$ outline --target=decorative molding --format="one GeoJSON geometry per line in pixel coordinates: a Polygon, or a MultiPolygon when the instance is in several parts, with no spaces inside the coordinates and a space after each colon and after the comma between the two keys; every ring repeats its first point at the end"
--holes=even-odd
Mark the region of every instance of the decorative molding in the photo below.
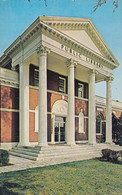
{"type": "Polygon", "coordinates": [[[76,61],[72,59],[68,59],[66,62],[67,67],[70,68],[72,65],[75,69],[78,63],[76,62],[78,61],[76,61]]]}
{"type": "Polygon", "coordinates": [[[37,54],[41,54],[39,55],[43,54],[47,54],[50,53],[50,49],[48,49],[48,48],[43,46],[42,44],[41,46],[36,49],[37,54]]]}
{"type": "Polygon", "coordinates": [[[11,87],[18,88],[19,86],[20,85],[16,82],[2,79],[0,79],[0,85],[8,86],[11,87]]]}

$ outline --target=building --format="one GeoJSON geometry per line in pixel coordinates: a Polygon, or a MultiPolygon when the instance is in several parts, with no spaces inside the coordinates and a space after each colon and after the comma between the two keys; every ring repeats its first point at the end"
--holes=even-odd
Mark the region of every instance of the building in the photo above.
{"type": "Polygon", "coordinates": [[[0,120],[0,137],[1,147],[11,147],[15,145],[22,146],[36,145],[45,146],[49,144],[61,143],[65,143],[69,145],[73,145],[76,143],[83,143],[87,142],[94,145],[105,133],[105,143],[112,143],[112,109],[118,118],[122,113],[122,104],[118,102],[112,102],[112,91],[111,84],[113,79],[113,75],[112,71],[120,65],[108,47],[90,19],[79,18],[51,17],[43,16],[37,18],[4,52],[0,59],[0,89],[1,93],[0,110],[1,115],[0,120]],[[107,91],[107,95],[106,99],[95,96],[95,83],[101,82],[106,80],[107,91]]]}

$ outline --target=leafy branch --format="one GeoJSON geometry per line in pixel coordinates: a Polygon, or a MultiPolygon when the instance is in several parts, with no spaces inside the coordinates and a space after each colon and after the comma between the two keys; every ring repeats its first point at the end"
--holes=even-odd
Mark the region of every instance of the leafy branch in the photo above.
{"type": "MultiPolygon", "coordinates": [[[[93,13],[94,12],[98,9],[98,8],[102,6],[102,5],[107,3],[107,0],[98,0],[95,6],[94,7],[93,13]]],[[[113,13],[114,11],[115,13],[116,8],[118,8],[119,2],[119,0],[113,0],[113,3],[112,3],[114,7],[113,13]]]]}
{"type": "MultiPolygon", "coordinates": [[[[93,12],[94,12],[100,7],[104,4],[106,4],[108,0],[97,0],[96,5],[94,7],[93,12]]],[[[117,7],[118,9],[119,1],[119,0],[111,0],[114,2],[112,3],[114,7],[113,11],[114,13],[117,7]]],[[[47,0],[39,0],[44,2],[46,7],[47,7],[47,0]]],[[[31,2],[31,0],[26,0],[29,2],[31,2]]],[[[77,0],[71,0],[75,2],[77,0]]]]}

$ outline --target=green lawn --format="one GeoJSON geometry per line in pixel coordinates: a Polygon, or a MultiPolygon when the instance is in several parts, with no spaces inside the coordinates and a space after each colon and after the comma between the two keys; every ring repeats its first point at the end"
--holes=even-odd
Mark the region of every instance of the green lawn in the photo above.
{"type": "Polygon", "coordinates": [[[22,171],[13,172],[0,174],[0,195],[15,194],[27,194],[27,195],[31,194],[42,195],[40,194],[49,195],[64,195],[68,195],[76,194],[74,195],[91,194],[102,194],[106,195],[111,194],[122,195],[122,188],[121,184],[122,178],[121,165],[108,162],[104,162],[97,160],[91,160],[67,163],[61,165],[57,165],[40,168],[35,168],[22,171]]]}

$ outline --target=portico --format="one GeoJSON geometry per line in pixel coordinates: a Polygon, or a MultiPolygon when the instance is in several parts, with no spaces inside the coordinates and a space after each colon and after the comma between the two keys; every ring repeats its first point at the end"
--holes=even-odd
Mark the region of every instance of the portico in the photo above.
{"type": "Polygon", "coordinates": [[[112,92],[111,83],[113,79],[112,70],[118,66],[118,62],[110,51],[94,26],[90,19],[74,19],[72,22],[70,18],[44,17],[39,17],[21,36],[21,41],[19,37],[5,52],[5,54],[11,56],[12,61],[11,65],[15,72],[19,64],[19,146],[29,146],[35,141],[36,145],[45,147],[49,144],[61,143],[62,142],[68,145],[74,145],[77,143],[87,142],[90,144],[96,144],[96,118],[95,87],[95,83],[99,82],[106,81],[106,143],[112,143],[112,92]]]}

